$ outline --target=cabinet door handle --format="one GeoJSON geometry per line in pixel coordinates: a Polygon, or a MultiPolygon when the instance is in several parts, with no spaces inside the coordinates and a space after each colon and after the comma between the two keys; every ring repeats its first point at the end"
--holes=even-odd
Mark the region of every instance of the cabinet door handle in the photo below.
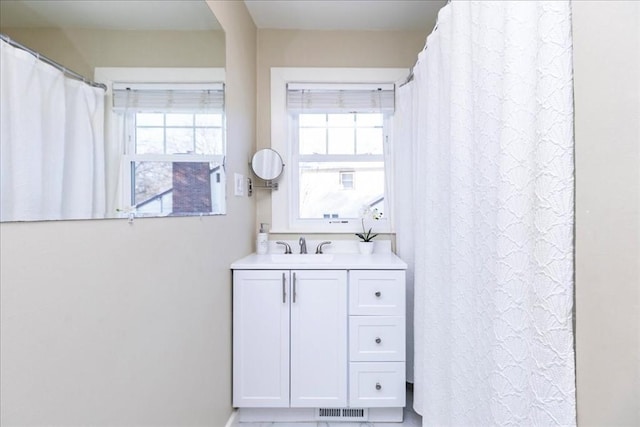
{"type": "Polygon", "coordinates": [[[380,337],[376,337],[375,341],[378,345],[379,344],[381,343],[381,339],[380,337]]]}
{"type": "Polygon", "coordinates": [[[380,297],[381,296],[381,292],[380,291],[376,291],[375,294],[376,297],[380,297]]]}
{"type": "Polygon", "coordinates": [[[293,276],[293,303],[297,302],[296,301],[296,274],[294,271],[293,276]]]}
{"type": "Polygon", "coordinates": [[[377,384],[375,386],[376,390],[381,390],[382,388],[382,387],[380,383],[376,383],[377,384]]]}
{"type": "Polygon", "coordinates": [[[282,302],[285,303],[286,303],[286,288],[285,290],[286,284],[285,274],[283,271],[282,276],[282,302]]]}

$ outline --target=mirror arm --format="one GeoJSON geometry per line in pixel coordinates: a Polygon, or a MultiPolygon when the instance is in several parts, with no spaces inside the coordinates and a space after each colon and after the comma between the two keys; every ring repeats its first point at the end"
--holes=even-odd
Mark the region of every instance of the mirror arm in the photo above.
{"type": "Polygon", "coordinates": [[[270,180],[266,180],[264,185],[255,185],[254,186],[253,181],[251,177],[247,178],[248,182],[248,196],[251,197],[253,193],[253,189],[262,189],[271,190],[271,191],[275,190],[277,191],[279,187],[278,183],[270,180]]]}

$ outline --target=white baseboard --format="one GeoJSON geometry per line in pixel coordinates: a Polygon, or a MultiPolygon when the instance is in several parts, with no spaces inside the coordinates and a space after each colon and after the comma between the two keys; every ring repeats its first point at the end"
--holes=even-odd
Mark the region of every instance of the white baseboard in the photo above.
{"type": "Polygon", "coordinates": [[[234,427],[236,419],[238,415],[238,410],[236,409],[234,409],[225,425],[225,427],[234,427]]]}

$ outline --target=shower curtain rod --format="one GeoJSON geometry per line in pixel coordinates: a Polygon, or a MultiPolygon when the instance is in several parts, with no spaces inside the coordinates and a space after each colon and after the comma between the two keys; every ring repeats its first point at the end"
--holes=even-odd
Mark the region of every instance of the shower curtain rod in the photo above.
{"type": "Polygon", "coordinates": [[[40,60],[58,69],[68,76],[81,81],[93,87],[101,88],[106,91],[107,87],[105,84],[94,82],[56,62],[37,52],[23,45],[4,34],[0,34],[0,39],[12,46],[28,52],[40,60]]]}

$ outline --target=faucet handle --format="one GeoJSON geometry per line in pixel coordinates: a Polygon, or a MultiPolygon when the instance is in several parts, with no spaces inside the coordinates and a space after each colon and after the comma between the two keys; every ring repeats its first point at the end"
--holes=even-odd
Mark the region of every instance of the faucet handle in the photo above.
{"type": "Polygon", "coordinates": [[[290,245],[288,243],[281,241],[276,241],[276,244],[280,244],[285,246],[285,254],[291,254],[292,252],[290,245]]]}
{"type": "Polygon", "coordinates": [[[325,241],[323,242],[322,242],[318,245],[315,253],[318,254],[323,254],[323,253],[322,249],[324,245],[333,243],[330,241],[325,241]]]}

